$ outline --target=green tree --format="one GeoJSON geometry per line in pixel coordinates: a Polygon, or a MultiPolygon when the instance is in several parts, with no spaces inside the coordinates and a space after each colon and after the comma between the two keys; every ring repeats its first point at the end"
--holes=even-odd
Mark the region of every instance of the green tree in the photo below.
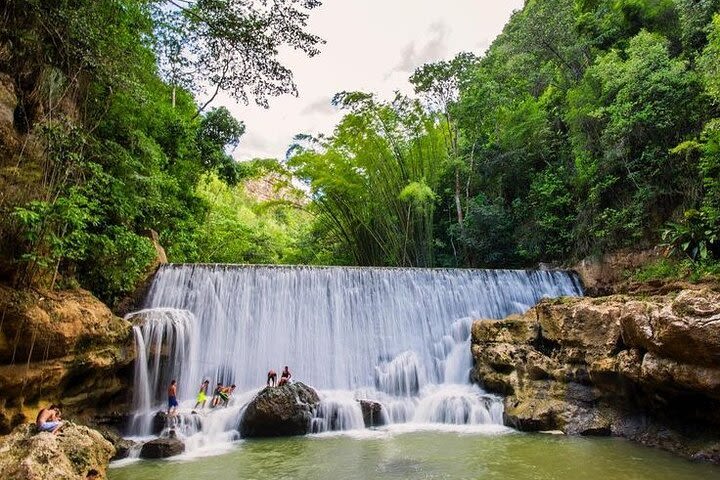
{"type": "Polygon", "coordinates": [[[280,48],[286,46],[312,56],[320,52],[317,47],[323,42],[319,37],[306,31],[310,11],[321,4],[316,0],[281,0],[270,2],[255,2],[228,0],[154,0],[154,11],[156,43],[155,47],[164,76],[173,87],[182,87],[197,93],[210,88],[209,98],[199,109],[200,113],[214,100],[220,91],[225,91],[233,98],[247,103],[251,96],[258,104],[268,107],[268,97],[297,92],[291,70],[282,64],[277,56],[280,48]]]}

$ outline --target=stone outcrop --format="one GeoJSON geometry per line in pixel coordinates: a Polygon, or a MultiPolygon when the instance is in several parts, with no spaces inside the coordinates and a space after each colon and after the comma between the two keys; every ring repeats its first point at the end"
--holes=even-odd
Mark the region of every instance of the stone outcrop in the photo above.
{"type": "Polygon", "coordinates": [[[600,256],[587,258],[577,263],[573,268],[580,278],[588,295],[607,295],[616,293],[620,290],[628,289],[626,273],[662,258],[663,251],[658,249],[640,251],[631,250],[627,251],[618,251],[600,256]]]}
{"type": "Polygon", "coordinates": [[[720,284],[716,278],[710,277],[691,282],[671,278],[640,281],[633,279],[632,273],[646,266],[667,258],[667,248],[656,247],[648,250],[623,250],[605,254],[597,257],[589,257],[572,266],[583,284],[586,294],[590,296],[605,296],[617,294],[625,294],[649,296],[676,293],[685,289],[695,289],[711,288],[716,289],[720,288],[720,284]]]}
{"type": "Polygon", "coordinates": [[[240,431],[242,437],[272,437],[302,435],[309,433],[312,419],[320,400],[315,390],[299,382],[287,385],[263,388],[247,406],[241,420],[240,431]]]}
{"type": "Polygon", "coordinates": [[[87,472],[92,468],[104,474],[111,457],[116,453],[114,447],[98,432],[86,427],[70,424],[64,427],[62,436],[49,433],[37,433],[35,426],[31,424],[24,424],[15,429],[12,433],[0,440],[0,478],[18,480],[73,480],[84,479],[87,472]]]}
{"type": "Polygon", "coordinates": [[[165,458],[182,454],[185,450],[185,446],[183,442],[177,438],[170,437],[172,438],[159,438],[146,442],[142,447],[140,453],[140,458],[153,459],[165,458]]]}
{"type": "Polygon", "coordinates": [[[385,424],[381,403],[369,400],[358,400],[362,411],[363,419],[366,428],[381,426],[385,424]]]}
{"type": "MultiPolygon", "coordinates": [[[[600,298],[567,298],[543,301],[527,313],[500,320],[481,320],[473,323],[472,350],[475,361],[473,378],[489,391],[505,395],[505,423],[522,430],[560,430],[569,434],[592,435],[620,435],[693,456],[704,452],[713,452],[720,435],[714,434],[720,425],[720,293],[708,288],[696,290],[684,290],[677,294],[641,298],[619,295],[600,298]],[[658,445],[658,436],[665,440],[658,445]]],[[[718,458],[706,453],[704,458],[718,458]]]]}
{"type": "Polygon", "coordinates": [[[17,291],[0,285],[0,310],[4,318],[0,325],[0,398],[0,434],[5,433],[25,416],[32,419],[39,405],[62,402],[65,413],[89,415],[97,408],[108,409],[126,402],[127,385],[132,373],[131,365],[134,358],[130,323],[115,316],[107,307],[88,292],[80,289],[60,292],[17,291]]]}
{"type": "Polygon", "coordinates": [[[153,414],[151,432],[154,435],[160,435],[167,429],[173,429],[180,425],[191,426],[196,431],[202,430],[202,416],[193,411],[192,413],[187,413],[179,412],[169,417],[165,411],[157,411],[154,416],[153,414]]]}

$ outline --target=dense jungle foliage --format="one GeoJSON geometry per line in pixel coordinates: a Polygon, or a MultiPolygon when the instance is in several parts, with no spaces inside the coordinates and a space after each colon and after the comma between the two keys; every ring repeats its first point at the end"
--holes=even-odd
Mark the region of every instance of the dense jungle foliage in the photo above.
{"type": "Polygon", "coordinates": [[[229,153],[243,135],[245,126],[224,108],[196,104],[193,95],[204,91],[211,100],[221,89],[238,99],[266,104],[268,97],[295,92],[291,72],[277,60],[278,46],[291,47],[313,56],[322,40],[304,31],[309,11],[319,4],[313,0],[282,0],[265,4],[224,0],[172,1],[134,0],[7,0],[0,6],[0,70],[4,86],[17,95],[12,131],[2,131],[2,196],[0,200],[2,276],[19,286],[66,287],[77,281],[110,303],[134,288],[156,256],[147,232],[155,230],[173,262],[255,261],[260,262],[306,261],[297,251],[304,234],[307,214],[298,212],[296,202],[265,204],[243,195],[241,182],[264,175],[273,162],[236,163],[229,153]],[[227,239],[241,239],[228,248],[227,239]]]}
{"type": "Polygon", "coordinates": [[[339,95],[336,103],[349,111],[330,138],[301,138],[288,163],[310,184],[319,217],[356,263],[371,265],[458,266],[527,266],[542,262],[561,262],[627,247],[642,248],[665,243],[694,261],[708,261],[720,254],[720,88],[720,2],[709,0],[528,0],[523,10],[516,13],[482,59],[464,53],[453,60],[420,67],[411,79],[419,98],[397,97],[393,102],[380,102],[371,95],[356,92],[339,95]]]}
{"type": "Polygon", "coordinates": [[[230,152],[241,140],[246,126],[211,101],[223,90],[239,101],[268,105],[268,97],[296,92],[291,73],[277,58],[280,45],[314,56],[323,41],[305,30],[315,0],[261,2],[221,0],[5,0],[0,8],[0,72],[18,96],[11,132],[1,131],[0,258],[2,279],[23,286],[85,286],[111,304],[130,291],[146,273],[156,254],[147,232],[156,231],[172,262],[294,263],[411,266],[520,267],[545,262],[563,263],[592,254],[664,244],[693,264],[713,263],[720,255],[720,0],[528,0],[484,55],[464,53],[451,60],[421,66],[410,79],[416,95],[383,100],[367,92],[341,92],[333,100],[346,114],[329,136],[298,135],[285,159],[235,163],[230,152]],[[284,192],[262,201],[248,193],[252,181],[269,178],[284,192]],[[304,182],[311,199],[294,184],[304,182]]]}

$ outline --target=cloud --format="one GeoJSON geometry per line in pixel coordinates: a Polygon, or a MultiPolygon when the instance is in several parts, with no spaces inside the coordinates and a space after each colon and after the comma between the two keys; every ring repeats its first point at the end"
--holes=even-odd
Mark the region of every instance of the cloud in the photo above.
{"type": "Polygon", "coordinates": [[[411,42],[402,49],[400,62],[394,67],[391,73],[398,72],[405,72],[410,73],[414,72],[417,67],[429,62],[436,61],[445,56],[448,50],[446,43],[449,28],[444,22],[435,22],[430,26],[429,31],[431,35],[430,39],[423,45],[419,47],[417,42],[411,42]]]}
{"type": "Polygon", "coordinates": [[[303,115],[322,114],[324,115],[336,113],[336,109],[331,103],[331,98],[324,96],[319,98],[318,98],[307,105],[299,112],[303,115]]]}
{"type": "Polygon", "coordinates": [[[245,149],[252,150],[265,150],[269,149],[273,147],[272,143],[265,137],[256,133],[250,132],[248,134],[244,135],[241,139],[240,145],[245,149]]]}

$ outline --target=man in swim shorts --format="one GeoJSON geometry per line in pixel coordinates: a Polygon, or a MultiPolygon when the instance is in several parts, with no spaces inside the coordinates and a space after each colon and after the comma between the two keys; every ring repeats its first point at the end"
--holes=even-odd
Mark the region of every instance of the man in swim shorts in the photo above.
{"type": "Polygon", "coordinates": [[[272,386],[276,386],[277,382],[277,375],[275,371],[271,369],[268,373],[267,376],[267,386],[271,386],[272,382],[272,386]]]}
{"type": "Polygon", "coordinates": [[[178,405],[177,396],[177,391],[176,380],[173,379],[170,384],[168,388],[168,408],[167,415],[173,415],[176,413],[178,405]]]}
{"type": "Polygon", "coordinates": [[[223,405],[223,406],[227,407],[229,402],[229,399],[236,387],[234,384],[229,387],[227,387],[223,388],[219,395],[222,401],[223,405]]]}
{"type": "Polygon", "coordinates": [[[54,404],[45,409],[41,409],[36,419],[36,426],[40,432],[49,432],[55,434],[59,432],[63,425],[63,423],[60,419],[60,410],[58,406],[54,404]]]}

